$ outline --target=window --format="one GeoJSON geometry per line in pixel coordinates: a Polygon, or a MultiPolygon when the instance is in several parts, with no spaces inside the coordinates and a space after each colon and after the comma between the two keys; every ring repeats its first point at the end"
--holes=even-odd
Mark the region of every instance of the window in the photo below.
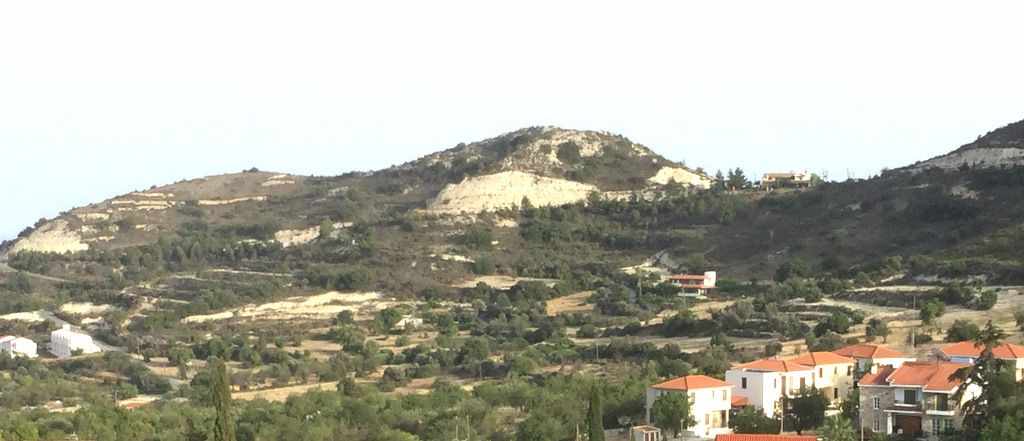
{"type": "Polygon", "coordinates": [[[744,376],[741,380],[741,388],[743,389],[747,389],[747,378],[745,377],[744,376]]]}
{"type": "Polygon", "coordinates": [[[806,387],[806,378],[800,378],[800,387],[801,389],[805,389],[806,387]]]}
{"type": "Polygon", "coordinates": [[[904,390],[904,404],[913,405],[917,405],[917,395],[916,391],[912,390],[904,390]]]}
{"type": "Polygon", "coordinates": [[[819,368],[819,373],[818,377],[821,378],[823,378],[823,368],[819,368]]]}
{"type": "Polygon", "coordinates": [[[881,421],[880,417],[876,415],[873,422],[873,431],[877,433],[877,432],[881,432],[881,421]]]}
{"type": "Polygon", "coordinates": [[[931,419],[932,424],[932,428],[931,433],[934,434],[939,434],[941,430],[941,420],[936,418],[931,419]]]}
{"type": "Polygon", "coordinates": [[[848,376],[852,376],[853,374],[853,367],[851,364],[847,369],[847,374],[848,376]]]}
{"type": "Polygon", "coordinates": [[[880,397],[873,397],[872,399],[873,409],[877,410],[880,409],[880,397]]]}
{"type": "Polygon", "coordinates": [[[832,399],[839,399],[839,390],[838,388],[834,388],[833,390],[834,392],[834,398],[832,399]]]}
{"type": "Polygon", "coordinates": [[[834,366],[834,375],[838,375],[839,370],[837,365],[835,368],[834,366]]]}

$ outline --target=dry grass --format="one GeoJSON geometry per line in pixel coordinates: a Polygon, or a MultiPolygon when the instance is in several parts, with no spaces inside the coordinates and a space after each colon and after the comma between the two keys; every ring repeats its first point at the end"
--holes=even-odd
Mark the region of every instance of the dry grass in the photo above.
{"type": "Polygon", "coordinates": [[[556,316],[565,313],[591,313],[595,306],[586,302],[593,293],[593,291],[584,291],[569,295],[552,299],[546,303],[546,312],[548,316],[556,316]]]}

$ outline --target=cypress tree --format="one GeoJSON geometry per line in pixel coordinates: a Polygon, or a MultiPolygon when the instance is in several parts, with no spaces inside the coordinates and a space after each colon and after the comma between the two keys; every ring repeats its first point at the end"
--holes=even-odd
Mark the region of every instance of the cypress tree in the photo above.
{"type": "Polygon", "coordinates": [[[212,359],[211,367],[210,392],[212,396],[212,401],[216,411],[213,441],[235,441],[235,427],[231,412],[232,402],[228,377],[225,363],[219,359],[212,359]]]}
{"type": "Polygon", "coordinates": [[[589,441],[605,441],[603,422],[603,413],[599,388],[595,386],[591,392],[588,416],[589,421],[588,428],[588,433],[589,441]]]}

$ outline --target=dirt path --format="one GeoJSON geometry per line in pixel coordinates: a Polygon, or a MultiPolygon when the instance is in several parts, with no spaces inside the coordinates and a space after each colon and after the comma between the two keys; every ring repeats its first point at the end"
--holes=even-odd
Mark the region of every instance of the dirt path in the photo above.
{"type": "Polygon", "coordinates": [[[38,274],[22,271],[17,270],[9,266],[4,262],[0,261],[0,273],[9,273],[20,272],[26,276],[42,280],[59,283],[66,283],[70,281],[60,278],[38,274]]]}
{"type": "Polygon", "coordinates": [[[551,299],[546,304],[546,312],[548,316],[556,316],[563,313],[590,312],[594,310],[594,305],[585,303],[593,293],[593,291],[585,291],[551,299]]]}

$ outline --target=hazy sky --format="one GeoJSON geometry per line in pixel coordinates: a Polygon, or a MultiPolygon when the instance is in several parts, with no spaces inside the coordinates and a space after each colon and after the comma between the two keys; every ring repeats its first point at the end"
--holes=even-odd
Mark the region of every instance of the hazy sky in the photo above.
{"type": "Polygon", "coordinates": [[[411,1],[325,1],[3,1],[0,15],[0,238],[9,238],[39,217],[155,184],[252,167],[292,173],[323,175],[385,167],[457,144],[536,124],[619,132],[673,159],[711,170],[740,166],[752,174],[772,170],[807,169],[845,180],[848,169],[860,177],[944,153],[989,130],[1024,117],[1023,2],[806,1],[694,2],[672,1],[411,1]]]}

